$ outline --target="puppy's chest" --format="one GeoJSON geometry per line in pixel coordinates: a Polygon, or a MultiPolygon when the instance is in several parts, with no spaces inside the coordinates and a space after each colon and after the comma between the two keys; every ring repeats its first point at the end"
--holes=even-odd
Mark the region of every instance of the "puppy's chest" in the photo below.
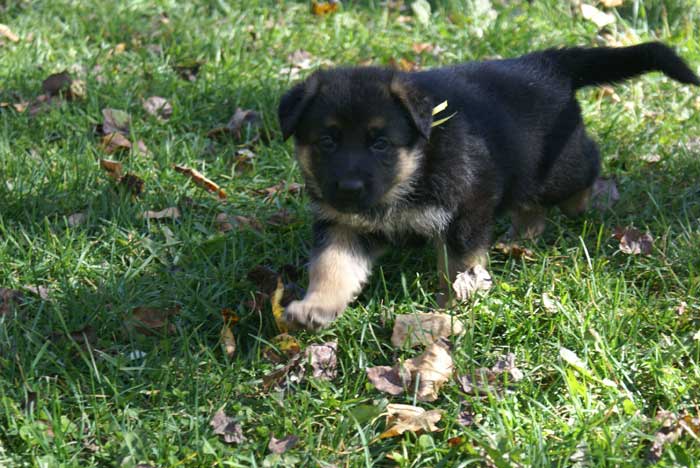
{"type": "Polygon", "coordinates": [[[452,219],[452,214],[447,210],[441,207],[433,205],[396,208],[389,209],[380,215],[369,216],[356,214],[341,213],[334,210],[330,212],[319,207],[316,211],[320,218],[346,225],[359,231],[384,234],[388,239],[397,239],[404,236],[418,235],[424,237],[433,237],[442,233],[446,230],[452,219]]]}

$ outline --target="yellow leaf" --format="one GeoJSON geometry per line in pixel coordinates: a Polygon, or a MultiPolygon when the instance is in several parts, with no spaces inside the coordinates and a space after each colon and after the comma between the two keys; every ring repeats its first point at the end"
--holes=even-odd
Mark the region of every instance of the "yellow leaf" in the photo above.
{"type": "Polygon", "coordinates": [[[288,329],[287,325],[283,318],[284,309],[281,304],[284,292],[284,285],[280,276],[277,279],[277,285],[271,299],[272,313],[276,323],[278,330],[282,333],[287,333],[288,329]]]}
{"type": "Polygon", "coordinates": [[[442,418],[442,412],[439,410],[433,410],[427,411],[424,409],[416,406],[400,404],[387,404],[386,423],[389,428],[378,437],[381,439],[395,437],[408,431],[416,433],[419,432],[435,432],[440,429],[435,425],[442,418]]]}

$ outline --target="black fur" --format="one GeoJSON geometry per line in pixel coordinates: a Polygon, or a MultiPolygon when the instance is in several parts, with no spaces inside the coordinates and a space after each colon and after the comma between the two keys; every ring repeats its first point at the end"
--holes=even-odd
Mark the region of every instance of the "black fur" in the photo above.
{"type": "Polygon", "coordinates": [[[308,170],[304,173],[316,211],[318,231],[329,224],[344,226],[356,235],[359,243],[368,238],[390,241],[415,234],[444,240],[451,260],[464,259],[488,248],[494,217],[505,210],[527,214],[549,206],[566,203],[589,190],[600,170],[598,147],[586,133],[575,93],[580,87],[617,82],[650,71],[660,71],[679,82],[700,85],[700,80],[670,48],[658,42],[623,48],[575,48],[547,50],[512,59],[478,62],[407,74],[380,68],[341,68],[315,73],[305,84],[297,85],[282,98],[278,113],[285,138],[293,134],[298,148],[310,153],[308,170]],[[409,151],[414,164],[399,197],[384,197],[396,184],[409,151]],[[430,109],[447,100],[448,108],[434,119],[454,114],[453,118],[431,129],[430,109]],[[375,152],[378,135],[390,141],[389,149],[375,152]],[[379,133],[370,131],[370,122],[380,118],[385,124],[379,133]]]}

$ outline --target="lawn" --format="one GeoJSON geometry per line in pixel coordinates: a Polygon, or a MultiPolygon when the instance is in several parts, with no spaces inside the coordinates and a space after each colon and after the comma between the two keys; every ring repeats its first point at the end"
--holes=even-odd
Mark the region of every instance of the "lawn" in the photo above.
{"type": "Polygon", "coordinates": [[[659,39],[671,44],[698,72],[700,68],[700,4],[693,0],[625,1],[602,31],[564,1],[435,1],[429,15],[377,1],[345,1],[336,13],[314,17],[308,1],[222,0],[30,1],[0,2],[0,21],[13,33],[0,34],[0,298],[0,466],[75,467],[120,466],[500,466],[697,466],[700,455],[697,418],[700,401],[700,92],[653,73],[607,90],[589,89],[578,93],[586,120],[604,155],[604,174],[615,179],[620,199],[572,221],[552,211],[544,237],[522,245],[531,255],[514,257],[492,249],[489,260],[495,287],[449,312],[465,324],[465,334],[450,339],[456,376],[474,375],[511,352],[523,377],[515,383],[500,375],[487,392],[468,393],[453,380],[444,385],[436,402],[419,402],[411,392],[393,396],[376,390],[364,369],[414,357],[422,350],[393,347],[390,339],[396,315],[434,311],[438,280],[432,248],[392,252],[379,264],[363,294],[332,327],[322,332],[295,334],[301,346],[337,341],[337,376],[329,380],[289,375],[269,387],[263,377],[281,366],[270,359],[269,347],[278,331],[260,278],[263,265],[303,288],[310,241],[310,219],[291,142],[282,142],[275,114],[279,95],[318,66],[367,63],[424,68],[490,57],[510,57],[549,46],[623,44],[659,39]],[[378,439],[388,427],[382,414],[389,403],[413,404],[443,412],[437,431],[378,439]],[[128,112],[131,124],[115,123],[135,148],[107,154],[103,108],[128,112]],[[614,228],[632,226],[654,237],[648,256],[621,252],[614,228]],[[73,92],[41,100],[43,79],[66,70],[73,81],[73,92]],[[176,164],[199,170],[228,194],[220,199],[172,168],[176,164]],[[220,409],[240,425],[241,433],[218,436],[209,422],[220,409]],[[231,328],[238,348],[231,354],[222,349],[222,309],[240,319],[231,328]],[[172,106],[172,116],[156,118],[143,108],[144,99],[161,95],[172,106]],[[99,165],[102,158],[119,161],[133,183],[119,182],[99,165]],[[238,108],[260,112],[240,128],[225,127],[238,108]],[[269,441],[292,435],[299,439],[284,453],[272,453],[269,441]],[[179,209],[178,218],[146,219],[145,210],[179,209]]]}

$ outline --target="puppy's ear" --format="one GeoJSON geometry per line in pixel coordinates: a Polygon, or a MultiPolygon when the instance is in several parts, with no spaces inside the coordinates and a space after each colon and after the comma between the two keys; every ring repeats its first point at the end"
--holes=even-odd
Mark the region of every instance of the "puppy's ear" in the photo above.
{"type": "Polygon", "coordinates": [[[425,139],[429,139],[432,124],[433,120],[432,113],[434,105],[431,99],[406,80],[398,76],[394,76],[390,84],[390,91],[399,101],[410,116],[416,128],[425,139]]]}
{"type": "Polygon", "coordinates": [[[311,100],[317,93],[320,79],[319,72],[313,74],[304,82],[297,84],[282,96],[278,109],[278,116],[283,135],[284,140],[286,140],[295,133],[297,125],[301,116],[311,100]]]}

